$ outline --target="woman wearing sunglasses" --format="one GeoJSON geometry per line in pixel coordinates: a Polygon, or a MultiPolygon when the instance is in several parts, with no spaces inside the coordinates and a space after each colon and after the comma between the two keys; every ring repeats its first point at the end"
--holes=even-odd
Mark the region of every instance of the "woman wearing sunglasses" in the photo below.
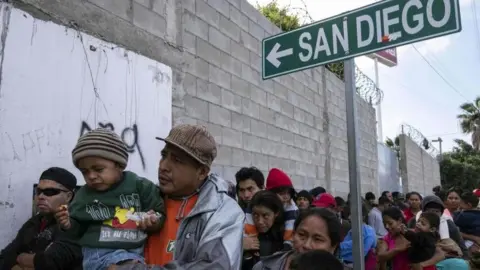
{"type": "Polygon", "coordinates": [[[66,205],[72,200],[77,181],[74,175],[66,170],[61,168],[54,167],[48,169],[41,174],[40,179],[36,187],[34,199],[36,214],[23,225],[16,237],[10,244],[3,248],[0,254],[0,270],[7,269],[39,269],[43,270],[78,269],[81,265],[82,258],[81,249],[78,245],[66,239],[64,239],[53,215],[54,211],[62,205],[66,205]]]}

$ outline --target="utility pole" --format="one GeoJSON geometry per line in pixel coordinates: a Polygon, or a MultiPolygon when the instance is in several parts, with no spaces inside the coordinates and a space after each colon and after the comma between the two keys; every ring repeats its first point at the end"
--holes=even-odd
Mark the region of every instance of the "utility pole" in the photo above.
{"type": "Polygon", "coordinates": [[[442,158],[442,143],[443,141],[439,136],[438,139],[432,140],[432,142],[438,142],[439,144],[439,149],[440,157],[440,161],[442,158]]]}
{"type": "MultiPolygon", "coordinates": [[[[438,142],[439,144],[439,153],[440,153],[439,157],[437,161],[439,162],[443,161],[442,148],[442,143],[443,141],[439,136],[438,139],[434,140],[431,141],[434,142],[438,142]]],[[[442,172],[442,170],[440,170],[440,181],[442,184],[445,180],[445,178],[442,172]]]]}
{"type": "MultiPolygon", "coordinates": [[[[376,114],[377,120],[377,138],[379,142],[383,142],[384,138],[383,137],[383,126],[382,119],[381,102],[379,102],[377,106],[376,114]]],[[[374,59],[375,80],[376,87],[379,88],[380,88],[379,83],[379,76],[378,63],[378,59],[377,55],[374,59]]]]}

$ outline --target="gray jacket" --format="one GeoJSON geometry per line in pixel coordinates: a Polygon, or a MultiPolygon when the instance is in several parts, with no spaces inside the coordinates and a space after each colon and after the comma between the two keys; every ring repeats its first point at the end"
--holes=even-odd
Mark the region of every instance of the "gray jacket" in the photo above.
{"type": "MultiPolygon", "coordinates": [[[[252,270],[284,270],[288,259],[290,255],[292,255],[296,252],[292,250],[291,251],[276,253],[270,256],[268,256],[263,258],[256,264],[255,265],[252,270]]],[[[354,268],[346,265],[342,265],[344,270],[350,270],[354,268]]]]}
{"type": "Polygon", "coordinates": [[[217,175],[211,173],[206,182],[202,187],[196,204],[188,216],[183,219],[178,230],[177,234],[173,261],[163,266],[156,266],[152,268],[138,265],[122,265],[116,269],[131,270],[155,269],[158,270],[212,270],[216,269],[229,270],[239,270],[243,253],[242,247],[243,233],[245,215],[237,203],[237,202],[228,196],[228,183],[217,175]]]}
{"type": "Polygon", "coordinates": [[[253,268],[252,270],[283,270],[285,267],[285,265],[289,256],[295,252],[293,251],[289,251],[287,252],[281,252],[273,254],[273,255],[262,258],[253,268]]]}

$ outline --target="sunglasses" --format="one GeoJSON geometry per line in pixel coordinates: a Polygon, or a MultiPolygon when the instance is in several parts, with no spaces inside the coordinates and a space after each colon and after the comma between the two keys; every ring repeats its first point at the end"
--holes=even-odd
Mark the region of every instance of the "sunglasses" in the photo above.
{"type": "Polygon", "coordinates": [[[53,188],[47,188],[43,189],[39,188],[36,188],[36,195],[38,196],[42,194],[48,197],[54,196],[60,194],[62,192],[68,192],[70,191],[61,189],[53,188]]]}

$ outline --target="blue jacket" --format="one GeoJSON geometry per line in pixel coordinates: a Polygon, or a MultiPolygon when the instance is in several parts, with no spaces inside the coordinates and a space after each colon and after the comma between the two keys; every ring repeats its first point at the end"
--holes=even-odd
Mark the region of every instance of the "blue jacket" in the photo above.
{"type": "Polygon", "coordinates": [[[480,236],[480,210],[476,209],[471,209],[473,210],[465,210],[453,213],[453,218],[454,222],[462,233],[468,234],[476,236],[480,236]]]}
{"type": "MultiPolygon", "coordinates": [[[[375,248],[377,243],[377,239],[375,231],[370,225],[362,224],[363,241],[364,249],[364,257],[366,257],[370,249],[375,248]]],[[[352,250],[353,246],[352,237],[352,231],[350,230],[344,239],[344,241],[340,243],[340,256],[343,261],[348,262],[353,262],[353,257],[352,250]]]]}

